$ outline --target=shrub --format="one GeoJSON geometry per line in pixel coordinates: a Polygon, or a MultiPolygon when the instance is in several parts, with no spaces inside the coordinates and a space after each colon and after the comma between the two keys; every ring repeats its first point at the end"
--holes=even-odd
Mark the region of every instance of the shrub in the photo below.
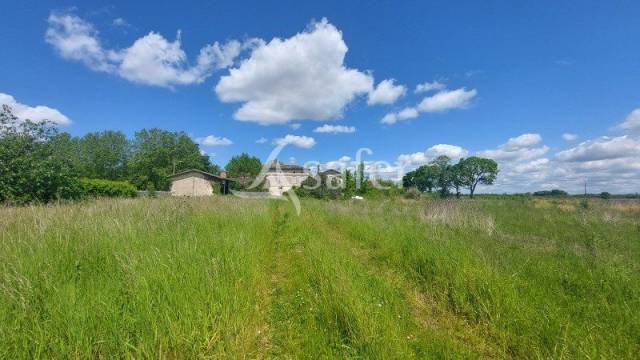
{"type": "Polygon", "coordinates": [[[101,179],[88,179],[84,178],[79,180],[80,185],[85,196],[96,197],[134,197],[137,195],[136,188],[128,182],[124,181],[116,181],[101,179]]]}
{"type": "Polygon", "coordinates": [[[600,198],[605,199],[609,199],[611,198],[611,194],[608,192],[603,192],[599,194],[600,198]]]}
{"type": "Polygon", "coordinates": [[[415,187],[411,187],[407,189],[404,194],[404,197],[408,199],[419,199],[421,196],[421,192],[415,187]]]}

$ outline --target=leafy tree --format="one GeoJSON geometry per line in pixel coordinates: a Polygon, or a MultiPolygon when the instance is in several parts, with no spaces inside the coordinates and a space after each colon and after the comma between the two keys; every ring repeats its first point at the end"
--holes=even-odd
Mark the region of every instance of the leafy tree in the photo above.
{"type": "Polygon", "coordinates": [[[480,157],[470,157],[465,159],[461,159],[459,163],[460,165],[460,171],[461,181],[469,190],[471,199],[473,198],[476,187],[478,184],[489,185],[493,184],[498,175],[498,165],[494,160],[480,157]]]}
{"type": "Polygon", "coordinates": [[[462,158],[458,163],[450,167],[451,174],[452,186],[455,190],[456,198],[460,198],[461,190],[465,185],[464,179],[462,175],[462,158]]]}
{"type": "Polygon", "coordinates": [[[343,182],[344,186],[343,191],[343,197],[346,199],[351,199],[354,194],[355,194],[356,188],[356,180],[354,176],[350,170],[346,169],[343,174],[343,182]]]}
{"type": "Polygon", "coordinates": [[[362,160],[358,166],[356,176],[356,183],[357,193],[361,195],[365,195],[366,194],[370,191],[371,187],[371,185],[365,174],[365,170],[364,172],[365,167],[363,162],[362,163],[362,160]]]}
{"type": "Polygon", "coordinates": [[[232,157],[225,167],[228,177],[240,179],[240,183],[233,183],[232,187],[245,187],[250,184],[259,174],[262,168],[262,164],[259,158],[250,155],[246,153],[241,154],[232,157]]]}
{"type": "Polygon", "coordinates": [[[168,176],[178,172],[190,169],[208,170],[210,165],[208,156],[201,154],[198,146],[185,132],[173,132],[155,128],[146,129],[136,132],[132,147],[133,154],[129,162],[132,183],[140,189],[167,190],[169,186],[168,176]]]}
{"type": "Polygon", "coordinates": [[[611,198],[611,194],[608,192],[601,192],[599,196],[601,197],[599,198],[605,199],[609,199],[611,198]]]}
{"type": "Polygon", "coordinates": [[[437,171],[436,167],[431,164],[419,166],[416,170],[408,172],[402,179],[403,187],[406,188],[415,187],[422,192],[427,192],[431,193],[436,185],[437,175],[437,171]]]}
{"type": "Polygon", "coordinates": [[[438,187],[440,195],[444,197],[449,194],[449,190],[453,184],[453,174],[452,169],[451,160],[448,156],[442,155],[432,161],[432,165],[435,167],[437,176],[436,177],[436,187],[438,187]]]}
{"type": "Polygon", "coordinates": [[[79,144],[80,151],[79,168],[81,176],[91,178],[96,178],[114,180],[125,179],[127,163],[130,154],[130,145],[124,133],[117,131],[104,131],[100,132],[89,133],[80,139],[79,144]]]}
{"type": "Polygon", "coordinates": [[[71,170],[71,162],[54,151],[52,139],[56,136],[57,132],[52,123],[46,121],[40,122],[33,122],[29,120],[21,121],[13,114],[9,106],[3,105],[0,114],[0,201],[20,204],[32,202],[48,202],[53,200],[79,197],[80,193],[78,183],[71,170]]]}

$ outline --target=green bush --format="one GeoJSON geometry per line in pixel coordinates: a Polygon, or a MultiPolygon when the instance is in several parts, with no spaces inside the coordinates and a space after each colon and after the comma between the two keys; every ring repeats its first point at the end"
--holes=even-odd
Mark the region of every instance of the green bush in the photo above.
{"type": "Polygon", "coordinates": [[[116,181],[101,179],[88,179],[84,178],[79,180],[80,185],[85,196],[94,197],[134,197],[137,195],[136,188],[128,182],[124,181],[116,181]]]}

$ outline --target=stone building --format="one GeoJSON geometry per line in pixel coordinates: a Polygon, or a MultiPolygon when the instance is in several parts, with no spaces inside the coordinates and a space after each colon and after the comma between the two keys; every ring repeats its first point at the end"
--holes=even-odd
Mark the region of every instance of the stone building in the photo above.
{"type": "Polygon", "coordinates": [[[343,183],[343,179],[342,174],[341,172],[335,169],[327,169],[327,170],[320,172],[319,173],[321,177],[328,185],[328,186],[336,188],[342,187],[343,183]]]}
{"type": "Polygon", "coordinates": [[[210,196],[214,195],[214,188],[212,185],[215,183],[219,184],[219,194],[229,194],[229,183],[234,180],[226,177],[226,174],[222,173],[220,175],[222,176],[215,175],[196,169],[191,169],[170,176],[171,186],[170,192],[172,196],[210,196]]]}
{"type": "Polygon", "coordinates": [[[276,160],[277,161],[272,162],[265,176],[264,188],[268,190],[271,195],[280,196],[285,192],[296,186],[301,186],[302,182],[308,178],[310,174],[309,170],[301,166],[293,164],[283,164],[276,160]]]}

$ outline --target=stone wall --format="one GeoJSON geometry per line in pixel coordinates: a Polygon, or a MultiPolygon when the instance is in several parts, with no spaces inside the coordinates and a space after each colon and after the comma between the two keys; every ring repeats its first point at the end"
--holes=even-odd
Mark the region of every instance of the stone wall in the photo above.
{"type": "Polygon", "coordinates": [[[212,187],[210,181],[201,177],[192,176],[182,178],[173,180],[170,191],[172,196],[212,196],[213,192],[212,187]]]}
{"type": "Polygon", "coordinates": [[[308,171],[302,173],[271,172],[269,172],[265,177],[265,187],[271,195],[280,196],[285,192],[291,189],[292,187],[301,185],[303,181],[307,179],[309,175],[308,171]]]}

